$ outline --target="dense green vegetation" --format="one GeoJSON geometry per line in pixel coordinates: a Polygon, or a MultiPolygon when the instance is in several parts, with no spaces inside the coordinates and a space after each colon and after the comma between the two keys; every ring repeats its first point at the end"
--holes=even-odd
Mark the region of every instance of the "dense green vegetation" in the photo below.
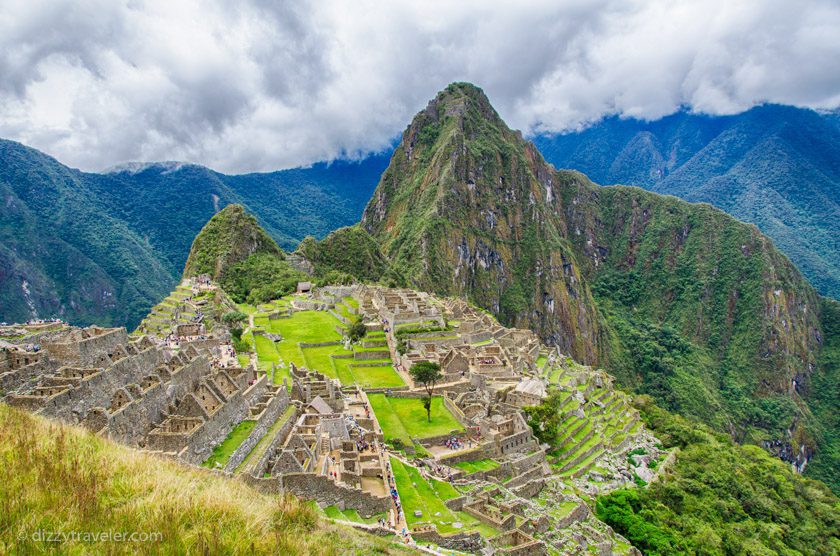
{"type": "Polygon", "coordinates": [[[599,183],[636,185],[659,193],[675,195],[690,201],[708,202],[743,221],[754,223],[794,262],[823,294],[840,297],[840,249],[836,240],[840,235],[840,171],[836,163],[840,156],[840,129],[831,121],[832,115],[787,106],[763,105],[734,116],[707,116],[683,111],[655,121],[609,118],[581,131],[535,138],[535,142],[547,160],[557,167],[580,170],[599,183]]]}
{"type": "Polygon", "coordinates": [[[737,446],[726,436],[661,409],[642,396],[637,403],[645,421],[667,448],[678,448],[675,465],[666,470],[663,478],[643,488],[623,489],[597,499],[596,514],[646,554],[653,555],[688,554],[840,554],[840,502],[825,485],[798,475],[789,466],[755,446],[737,446]]]}
{"type": "Polygon", "coordinates": [[[335,228],[356,222],[387,162],[387,155],[376,155],[359,162],[339,162],[271,173],[227,176],[199,166],[184,164],[155,164],[98,174],[84,173],[66,167],[46,155],[13,142],[0,140],[0,195],[4,200],[4,210],[0,212],[0,306],[0,321],[21,321],[31,318],[34,309],[38,316],[60,316],[75,324],[124,325],[133,329],[155,304],[177,285],[193,239],[212,215],[228,204],[242,204],[257,216],[272,238],[288,251],[308,235],[320,238],[335,228]]]}
{"type": "Polygon", "coordinates": [[[357,225],[335,230],[320,241],[310,236],[302,241],[296,251],[314,266],[315,275],[320,278],[345,274],[360,282],[380,282],[389,287],[405,286],[406,281],[392,266],[384,256],[377,242],[362,228],[357,225]]]}
{"type": "Polygon", "coordinates": [[[253,215],[246,213],[244,207],[237,205],[229,205],[209,220],[196,237],[192,245],[184,270],[184,277],[190,277],[205,274],[218,282],[234,301],[241,303],[260,304],[294,292],[297,282],[309,279],[307,275],[293,268],[285,259],[285,255],[270,236],[263,230],[253,215]]]}
{"type": "Polygon", "coordinates": [[[835,494],[840,492],[840,302],[824,298],[822,307],[823,339],[823,347],[820,352],[818,364],[809,386],[810,390],[809,404],[816,418],[818,441],[818,450],[806,468],[806,473],[825,482],[834,489],[835,494]]]}

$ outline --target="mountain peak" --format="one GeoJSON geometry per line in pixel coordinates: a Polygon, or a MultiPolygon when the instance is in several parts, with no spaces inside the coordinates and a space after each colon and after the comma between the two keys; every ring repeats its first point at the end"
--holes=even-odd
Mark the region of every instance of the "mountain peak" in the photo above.
{"type": "Polygon", "coordinates": [[[248,213],[241,204],[229,204],[211,218],[198,234],[193,242],[184,270],[184,277],[188,277],[205,274],[216,280],[220,279],[230,267],[247,259],[254,253],[265,253],[282,259],[284,254],[274,241],[263,229],[252,214],[248,213]]]}
{"type": "Polygon", "coordinates": [[[449,120],[474,124],[470,126],[462,126],[465,130],[483,120],[498,124],[505,125],[482,89],[470,83],[462,82],[456,82],[449,85],[438,93],[428,104],[425,110],[420,112],[412,122],[411,127],[415,127],[416,124],[425,125],[431,123],[442,124],[449,120]]]}

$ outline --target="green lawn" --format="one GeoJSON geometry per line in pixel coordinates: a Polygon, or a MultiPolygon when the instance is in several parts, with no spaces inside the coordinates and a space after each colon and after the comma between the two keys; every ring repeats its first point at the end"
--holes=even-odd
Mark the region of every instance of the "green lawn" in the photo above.
{"type": "Polygon", "coordinates": [[[358,317],[353,313],[351,313],[347,305],[343,303],[338,303],[335,307],[336,313],[347,319],[351,321],[355,320],[358,317]]]}
{"type": "Polygon", "coordinates": [[[369,388],[395,388],[405,386],[405,383],[397,372],[392,368],[390,359],[367,360],[361,361],[342,357],[336,358],[332,355],[352,355],[352,352],[347,351],[340,345],[334,346],[325,346],[302,349],[305,363],[308,368],[317,370],[333,378],[338,378],[343,385],[357,384],[369,388]],[[371,363],[389,363],[387,366],[370,366],[371,363]]]}
{"type": "Polygon", "coordinates": [[[351,307],[358,310],[359,306],[359,305],[358,301],[354,298],[349,296],[344,298],[343,297],[342,302],[349,307],[351,307]]]}
{"type": "Polygon", "coordinates": [[[274,342],[270,339],[260,334],[255,334],[253,336],[259,364],[261,369],[266,370],[270,369],[272,363],[278,363],[280,359],[280,355],[278,353],[274,342]]]}
{"type": "Polygon", "coordinates": [[[422,400],[418,398],[390,398],[382,394],[370,394],[369,397],[372,407],[387,440],[399,438],[405,443],[409,443],[411,438],[426,438],[446,434],[453,430],[462,430],[463,428],[444,405],[441,397],[437,396],[433,397],[431,412],[432,420],[428,422],[422,400]]]}
{"type": "Polygon", "coordinates": [[[488,471],[499,467],[499,463],[491,459],[485,459],[472,462],[461,462],[454,465],[455,468],[461,469],[469,473],[473,473],[479,471],[488,471]]]}
{"type": "Polygon", "coordinates": [[[223,442],[215,447],[211,455],[201,466],[213,469],[217,463],[224,468],[233,453],[249,435],[256,425],[256,421],[250,420],[244,420],[237,425],[229,434],[223,442]]]}
{"type": "MultiPolygon", "coordinates": [[[[267,372],[271,369],[272,364],[279,364],[282,354],[279,349],[279,345],[263,335],[258,334],[253,336],[253,340],[257,354],[259,368],[267,372]]],[[[274,384],[282,384],[284,378],[289,378],[287,386],[291,387],[290,372],[288,366],[282,367],[277,365],[274,376],[274,384]]],[[[284,361],[289,361],[284,357],[284,361]]],[[[298,361],[294,361],[299,365],[298,361]]]]}
{"type": "Polygon", "coordinates": [[[471,516],[463,512],[449,510],[444,502],[460,495],[453,486],[447,483],[433,479],[425,480],[416,468],[404,464],[396,458],[390,458],[391,465],[407,523],[411,525],[421,522],[429,522],[434,523],[440,533],[447,534],[463,531],[467,532],[475,530],[485,536],[495,536],[499,531],[480,522],[471,516]],[[465,526],[461,529],[457,529],[451,525],[455,522],[460,522],[465,526]],[[421,510],[422,516],[418,517],[414,516],[414,510],[421,510]]]}
{"type": "Polygon", "coordinates": [[[405,382],[397,372],[390,364],[386,366],[361,366],[358,362],[349,367],[356,383],[367,388],[396,388],[405,386],[405,382]]]}
{"type": "Polygon", "coordinates": [[[272,332],[281,334],[285,341],[312,343],[339,341],[342,336],[334,329],[340,322],[333,316],[327,312],[321,311],[300,311],[294,313],[288,318],[274,320],[270,321],[272,332]]]}
{"type": "Polygon", "coordinates": [[[339,520],[349,521],[358,523],[375,524],[378,518],[386,518],[386,514],[384,513],[374,515],[369,518],[364,518],[354,509],[340,510],[337,506],[333,505],[323,509],[323,511],[329,518],[339,520]]]}
{"type": "Polygon", "coordinates": [[[332,362],[335,370],[336,375],[340,382],[345,385],[354,383],[355,379],[353,373],[350,368],[350,366],[355,360],[351,357],[349,358],[332,358],[332,362]]]}
{"type": "Polygon", "coordinates": [[[306,366],[312,370],[316,370],[333,378],[338,378],[331,354],[351,354],[340,345],[334,345],[332,346],[326,346],[307,348],[301,348],[303,354],[306,366]]]}

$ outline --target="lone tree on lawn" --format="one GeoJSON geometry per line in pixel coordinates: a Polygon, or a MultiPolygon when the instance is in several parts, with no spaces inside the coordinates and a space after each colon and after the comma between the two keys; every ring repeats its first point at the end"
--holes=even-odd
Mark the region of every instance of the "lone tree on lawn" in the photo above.
{"type": "Polygon", "coordinates": [[[350,326],[348,329],[348,336],[351,342],[355,343],[362,339],[367,333],[367,329],[364,323],[361,318],[357,318],[350,326]]]}
{"type": "Polygon", "coordinates": [[[410,369],[410,373],[415,382],[422,383],[426,390],[428,396],[422,401],[427,412],[428,421],[431,422],[431,418],[430,414],[431,410],[432,396],[436,382],[442,378],[439,364],[434,362],[426,361],[421,361],[414,364],[410,369]]]}

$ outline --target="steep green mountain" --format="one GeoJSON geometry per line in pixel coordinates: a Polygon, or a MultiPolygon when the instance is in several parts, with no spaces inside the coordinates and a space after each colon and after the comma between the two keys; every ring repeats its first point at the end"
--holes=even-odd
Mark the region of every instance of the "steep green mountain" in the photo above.
{"type": "Polygon", "coordinates": [[[764,105],[734,116],[708,116],[682,112],[651,122],[630,119],[608,118],[582,131],[535,138],[535,142],[547,160],[557,167],[580,170],[599,183],[636,185],[655,192],[674,195],[690,201],[708,202],[743,221],[756,224],[802,271],[822,294],[840,297],[840,128],[837,124],[837,113],[822,113],[786,106],[764,105]]]}
{"type": "Polygon", "coordinates": [[[158,300],[163,299],[179,280],[193,238],[212,215],[230,203],[242,204],[257,216],[272,238],[286,249],[293,249],[307,234],[321,238],[336,227],[355,223],[388,161],[385,156],[373,156],[361,162],[339,162],[271,173],[227,176],[196,165],[169,163],[131,165],[102,174],[85,173],[65,167],[50,157],[14,142],[0,140],[0,192],[3,208],[0,212],[0,321],[22,321],[34,317],[59,316],[75,324],[126,325],[132,329],[158,300]]]}
{"type": "Polygon", "coordinates": [[[403,285],[407,282],[392,266],[381,250],[378,243],[364,230],[359,225],[337,229],[320,241],[310,236],[304,239],[299,245],[294,254],[301,256],[313,266],[314,274],[322,279],[333,273],[343,273],[360,282],[381,282],[392,287],[403,285]]]}
{"type": "Polygon", "coordinates": [[[293,268],[286,259],[286,255],[259,224],[254,216],[247,213],[242,205],[228,205],[210,219],[194,239],[184,270],[184,278],[206,275],[211,279],[218,282],[227,293],[237,302],[260,303],[283,296],[293,291],[298,281],[307,279],[307,275],[293,268]]]}
{"type": "Polygon", "coordinates": [[[464,295],[498,315],[505,324],[536,329],[548,343],[557,344],[579,360],[590,363],[603,358],[600,324],[594,302],[567,237],[565,222],[552,216],[550,206],[543,199],[553,200],[560,183],[533,146],[505,126],[482,92],[473,86],[455,84],[444,91],[412,120],[362,217],[362,224],[381,244],[384,251],[417,288],[452,295],[464,295]]]}
{"type": "Polygon", "coordinates": [[[531,328],[581,361],[602,363],[626,385],[652,395],[665,407],[727,431],[737,440],[760,443],[788,460],[803,464],[817,447],[818,426],[805,402],[810,398],[810,381],[823,340],[820,297],[784,255],[754,226],[742,223],[709,205],[697,205],[630,187],[599,187],[578,172],[553,170],[532,144],[504,124],[479,88],[455,83],[439,94],[410,124],[363,216],[362,224],[382,245],[386,254],[417,288],[467,297],[500,317],[504,323],[531,328]]]}

